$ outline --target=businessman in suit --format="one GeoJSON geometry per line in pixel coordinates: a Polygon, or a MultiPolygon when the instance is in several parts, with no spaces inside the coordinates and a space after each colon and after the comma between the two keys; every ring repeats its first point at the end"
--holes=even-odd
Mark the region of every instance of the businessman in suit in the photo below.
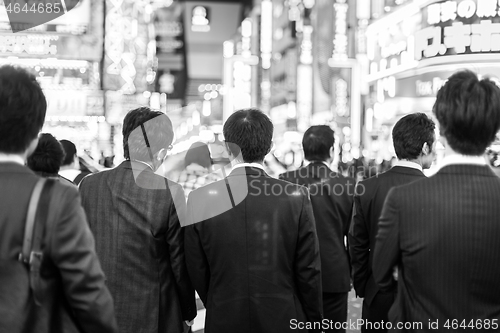
{"type": "Polygon", "coordinates": [[[186,238],[186,258],[190,276],[197,291],[207,310],[205,328],[205,333],[236,332],[248,333],[295,332],[321,332],[322,313],[320,257],[314,218],[307,188],[270,177],[264,172],[262,163],[272,144],[273,126],[269,118],[257,109],[245,109],[233,113],[224,124],[223,131],[228,151],[233,164],[232,172],[224,179],[191,192],[188,199],[186,238]]]}
{"type": "Polygon", "coordinates": [[[498,244],[500,233],[500,181],[486,163],[484,154],[487,147],[493,142],[500,127],[500,90],[493,81],[486,78],[480,80],[475,73],[468,71],[454,73],[438,92],[433,111],[438,121],[445,154],[440,170],[430,178],[392,189],[388,194],[380,220],[373,262],[374,276],[382,290],[393,289],[395,284],[392,274],[394,265],[398,267],[398,292],[396,301],[390,311],[389,318],[392,322],[424,322],[423,329],[409,329],[408,332],[431,332],[447,330],[446,324],[453,324],[451,320],[456,319],[461,330],[465,326],[469,332],[488,330],[497,330],[500,319],[500,287],[497,279],[500,274],[500,248],[498,244]],[[429,320],[436,324],[434,329],[428,327],[429,320]]]}
{"type": "MultiPolygon", "coordinates": [[[[398,160],[395,166],[388,171],[379,175],[360,182],[357,186],[354,201],[354,213],[349,236],[350,253],[353,272],[353,283],[357,296],[364,297],[362,313],[362,319],[374,323],[388,320],[388,312],[395,299],[396,293],[396,287],[381,291],[375,282],[373,275],[372,267],[375,239],[378,229],[378,222],[387,194],[392,187],[408,183],[425,178],[422,170],[430,167],[435,157],[435,124],[429,117],[422,113],[414,113],[403,117],[395,125],[392,132],[393,144],[398,160]]],[[[362,327],[363,332],[382,331],[380,330],[373,330],[367,325],[362,327]]]]}
{"type": "Polygon", "coordinates": [[[145,106],[131,111],[126,115],[123,125],[123,140],[125,161],[113,169],[85,177],[80,186],[82,202],[88,217],[90,226],[96,239],[96,249],[107,277],[107,283],[115,301],[117,319],[120,332],[166,332],[181,333],[196,315],[195,294],[189,279],[185,263],[184,248],[184,231],[180,226],[185,213],[185,200],[181,186],[155,174],[165,158],[168,149],[173,139],[173,133],[171,121],[166,115],[158,111],[153,111],[145,106]]]}
{"type": "MultiPolygon", "coordinates": [[[[325,318],[339,324],[346,322],[348,310],[348,293],[351,289],[349,256],[346,246],[346,238],[348,233],[352,211],[355,182],[353,178],[345,177],[331,170],[330,165],[334,156],[334,132],[328,125],[311,126],[305,133],[302,142],[305,157],[310,163],[306,166],[294,171],[290,171],[280,175],[281,179],[309,187],[320,247],[322,274],[323,300],[323,312],[325,318]]],[[[341,328],[334,331],[334,327],[328,327],[327,332],[346,332],[341,328]]]]}
{"type": "Polygon", "coordinates": [[[331,178],[337,178],[338,174],[334,172],[330,169],[330,164],[333,159],[334,132],[328,125],[320,125],[318,126],[311,126],[304,134],[302,142],[305,158],[310,163],[305,166],[298,169],[286,172],[279,175],[279,179],[285,180],[297,184],[307,186],[331,178]]]}
{"type": "Polygon", "coordinates": [[[118,332],[111,295],[105,284],[105,277],[94,249],[94,239],[88,226],[76,187],[68,186],[56,181],[52,185],[48,207],[38,207],[48,209],[45,225],[40,226],[42,219],[37,219],[34,224],[43,230],[41,274],[37,277],[19,257],[22,250],[28,208],[32,192],[40,177],[25,166],[26,161],[38,145],[38,135],[43,125],[47,106],[45,97],[35,77],[24,70],[4,65],[0,70],[0,271],[0,332],[19,333],[37,333],[66,332],[109,333],[118,332]],[[37,290],[43,292],[39,306],[35,302],[30,280],[34,276],[39,285],[37,290]]]}

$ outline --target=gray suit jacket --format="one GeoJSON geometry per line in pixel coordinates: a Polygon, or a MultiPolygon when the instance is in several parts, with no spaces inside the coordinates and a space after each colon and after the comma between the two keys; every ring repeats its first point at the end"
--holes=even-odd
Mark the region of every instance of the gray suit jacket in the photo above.
{"type": "Polygon", "coordinates": [[[182,331],[182,320],[190,320],[196,316],[195,295],[187,273],[184,256],[183,230],[179,222],[179,215],[184,214],[185,202],[183,191],[178,184],[170,182],[167,190],[165,179],[155,174],[143,164],[126,161],[114,169],[88,176],[81,183],[82,202],[88,217],[91,229],[95,235],[97,251],[108,279],[107,283],[114,298],[118,324],[121,332],[139,333],[144,332],[170,332],[174,333],[182,331]],[[177,206],[173,205],[175,195],[177,206]]]}
{"type": "Polygon", "coordinates": [[[60,331],[61,327],[77,329],[74,325],[66,325],[72,316],[73,320],[82,332],[94,333],[99,332],[105,333],[116,332],[117,328],[111,295],[105,285],[105,278],[95,252],[93,237],[89,229],[76,187],[55,183],[52,189],[43,245],[44,258],[41,269],[41,289],[44,295],[40,308],[34,305],[28,278],[28,269],[17,260],[23,244],[25,221],[31,193],[39,177],[26,167],[13,163],[0,163],[0,332],[16,333],[21,332],[51,333],[60,331]]]}

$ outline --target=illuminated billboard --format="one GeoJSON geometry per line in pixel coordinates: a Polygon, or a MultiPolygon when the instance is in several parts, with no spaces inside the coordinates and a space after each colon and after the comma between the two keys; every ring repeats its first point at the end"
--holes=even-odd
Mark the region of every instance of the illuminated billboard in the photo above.
{"type": "Polygon", "coordinates": [[[489,61],[493,59],[491,53],[500,53],[500,3],[496,0],[449,0],[451,1],[434,2],[420,9],[417,2],[412,3],[370,25],[367,30],[367,54],[370,61],[370,74],[367,80],[372,81],[420,66],[419,62],[431,65],[450,63],[450,56],[462,56],[460,62],[470,61],[483,59],[489,61]]]}

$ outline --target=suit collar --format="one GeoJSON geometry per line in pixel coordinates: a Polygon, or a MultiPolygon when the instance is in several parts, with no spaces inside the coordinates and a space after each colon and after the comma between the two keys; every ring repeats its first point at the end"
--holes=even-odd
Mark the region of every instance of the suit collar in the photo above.
{"type": "Polygon", "coordinates": [[[397,165],[393,167],[387,172],[396,173],[409,175],[413,175],[425,177],[425,176],[422,171],[418,170],[419,169],[403,166],[399,166],[397,165]]]}
{"type": "Polygon", "coordinates": [[[317,161],[313,162],[312,162],[308,165],[305,167],[309,170],[312,177],[321,178],[326,178],[327,176],[333,172],[325,163],[321,162],[315,162],[317,161]]]}
{"type": "Polygon", "coordinates": [[[239,167],[232,170],[230,174],[228,176],[232,177],[233,176],[249,175],[260,176],[267,176],[267,174],[264,170],[263,168],[252,167],[250,166],[246,166],[243,168],[244,167],[239,167]]]}
{"type": "Polygon", "coordinates": [[[394,166],[398,166],[412,168],[416,169],[422,172],[423,171],[422,166],[414,162],[405,160],[398,160],[395,164],[394,166]]]}
{"type": "Polygon", "coordinates": [[[13,173],[26,174],[35,175],[33,171],[31,170],[26,166],[13,162],[4,162],[0,163],[0,173],[13,173]]]}
{"type": "Polygon", "coordinates": [[[476,175],[481,176],[498,178],[493,171],[488,165],[466,164],[453,164],[449,165],[445,165],[438,171],[436,175],[441,174],[449,174],[476,175]]]}
{"type": "Polygon", "coordinates": [[[132,170],[142,172],[144,171],[154,173],[154,172],[148,164],[141,162],[128,160],[126,160],[116,167],[120,168],[132,170]]]}

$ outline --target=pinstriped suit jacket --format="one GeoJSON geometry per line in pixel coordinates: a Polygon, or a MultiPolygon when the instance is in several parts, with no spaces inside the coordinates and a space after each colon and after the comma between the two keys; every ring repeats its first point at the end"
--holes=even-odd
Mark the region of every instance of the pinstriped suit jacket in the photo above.
{"type": "Polygon", "coordinates": [[[179,222],[179,216],[184,213],[185,207],[175,207],[173,198],[181,198],[175,202],[185,203],[183,191],[179,184],[171,182],[167,190],[164,179],[136,162],[125,161],[114,169],[88,176],[81,183],[82,204],[86,211],[90,227],[96,239],[96,250],[107,278],[107,284],[115,301],[116,315],[120,332],[125,333],[182,332],[182,319],[186,320],[194,318],[196,314],[195,295],[187,271],[184,255],[184,232],[179,222]],[[133,169],[137,171],[135,179],[133,169]]]}
{"type": "Polygon", "coordinates": [[[447,319],[465,320],[468,324],[473,319],[500,319],[500,181],[488,166],[470,165],[450,165],[443,168],[434,176],[404,186],[393,188],[389,193],[380,219],[373,264],[374,276],[382,289],[390,288],[393,283],[392,267],[399,265],[398,296],[389,314],[390,321],[423,322],[423,329],[413,331],[424,332],[437,332],[428,328],[428,320],[439,320],[439,331],[444,331],[443,326],[447,319]]]}

